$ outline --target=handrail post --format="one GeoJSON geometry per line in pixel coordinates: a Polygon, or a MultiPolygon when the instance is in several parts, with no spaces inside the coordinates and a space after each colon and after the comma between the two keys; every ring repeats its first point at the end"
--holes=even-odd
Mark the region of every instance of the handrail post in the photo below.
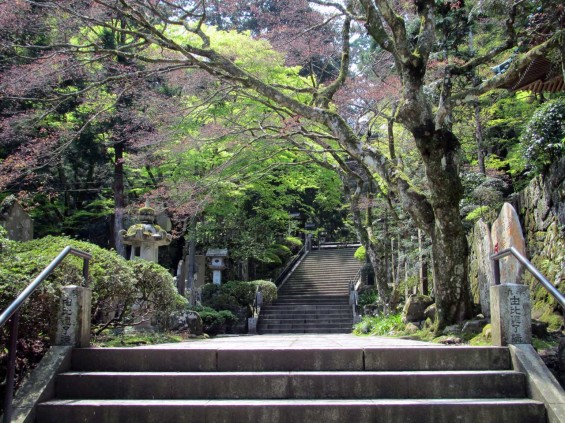
{"type": "Polygon", "coordinates": [[[89,284],[89,259],[83,258],[83,283],[85,288],[88,288],[89,284]]]}
{"type": "Polygon", "coordinates": [[[20,312],[19,308],[12,316],[10,319],[10,330],[9,347],[6,380],[6,390],[4,400],[4,423],[10,423],[12,414],[12,405],[14,390],[15,364],[16,360],[18,327],[19,323],[20,312]]]}
{"type": "Polygon", "coordinates": [[[494,281],[494,285],[500,285],[500,263],[499,258],[493,258],[492,261],[493,277],[494,281]]]}

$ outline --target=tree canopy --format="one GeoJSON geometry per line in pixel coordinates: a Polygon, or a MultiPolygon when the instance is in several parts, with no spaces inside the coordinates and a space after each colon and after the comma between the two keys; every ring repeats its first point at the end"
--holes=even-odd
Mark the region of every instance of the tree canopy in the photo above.
{"type": "MultiPolygon", "coordinates": [[[[335,208],[342,199],[332,195],[339,174],[352,204],[366,197],[366,221],[354,217],[357,230],[376,244],[369,208],[378,207],[398,216],[399,207],[430,240],[440,327],[470,316],[471,308],[467,278],[467,244],[459,207],[467,189],[461,180],[462,164],[484,156],[496,149],[498,160],[511,160],[510,148],[487,147],[481,126],[489,96],[516,79],[536,57],[545,56],[563,70],[563,6],[553,2],[517,2],[505,0],[396,2],[391,0],[309,1],[270,0],[213,2],[182,0],[113,0],[37,2],[20,1],[0,4],[2,73],[0,77],[2,130],[2,185],[36,193],[57,212],[69,213],[75,205],[111,198],[101,192],[111,178],[114,210],[123,210],[126,186],[137,196],[151,192],[175,208],[186,228],[186,217],[203,212],[202,224],[216,214],[245,232],[245,225],[281,225],[290,206],[308,207],[303,194],[314,188],[321,207],[335,208]],[[465,127],[465,113],[474,115],[476,131],[465,127]],[[219,207],[218,196],[230,199],[219,207]],[[79,186],[88,172],[88,186],[79,186]],[[464,141],[477,138],[472,148],[464,141]],[[95,198],[85,198],[92,187],[95,198]],[[54,180],[65,188],[59,193],[54,180]]],[[[382,266],[376,254],[369,254],[375,268],[382,266]]],[[[109,211],[108,203],[101,200],[100,207],[109,211]]],[[[122,215],[116,212],[116,229],[122,215]]]]}

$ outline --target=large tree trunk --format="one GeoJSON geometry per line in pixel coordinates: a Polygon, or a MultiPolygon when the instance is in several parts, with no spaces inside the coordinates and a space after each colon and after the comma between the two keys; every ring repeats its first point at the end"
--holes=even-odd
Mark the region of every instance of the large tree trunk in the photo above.
{"type": "Polygon", "coordinates": [[[435,293],[440,329],[448,324],[460,321],[471,316],[472,311],[468,278],[468,248],[466,236],[462,223],[459,211],[459,203],[463,195],[463,191],[458,172],[457,159],[459,152],[459,142],[450,131],[442,130],[434,131],[429,129],[421,131],[422,136],[416,137],[416,144],[422,155],[430,194],[429,199],[434,215],[433,223],[429,232],[432,242],[432,257],[435,279],[435,293]]]}
{"type": "Polygon", "coordinates": [[[352,195],[346,181],[344,184],[344,190],[349,198],[353,219],[354,226],[358,237],[365,249],[375,275],[375,283],[379,297],[383,304],[389,306],[390,300],[390,290],[388,286],[386,278],[382,278],[382,268],[385,265],[378,254],[379,246],[373,242],[375,238],[372,233],[371,222],[364,223],[359,208],[359,200],[360,188],[352,195]]]}

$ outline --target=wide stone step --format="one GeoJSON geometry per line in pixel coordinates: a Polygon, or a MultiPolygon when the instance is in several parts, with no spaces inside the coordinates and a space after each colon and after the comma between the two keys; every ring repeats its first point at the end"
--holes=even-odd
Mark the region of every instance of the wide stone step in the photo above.
{"type": "Polygon", "coordinates": [[[260,332],[265,329],[275,329],[283,331],[291,330],[296,329],[302,329],[304,330],[309,329],[317,331],[323,331],[333,329],[342,329],[351,332],[352,327],[351,320],[349,322],[331,323],[326,322],[322,321],[318,322],[306,322],[284,323],[273,323],[271,324],[263,323],[257,326],[257,330],[260,332]]]}
{"type": "Polygon", "coordinates": [[[383,398],[400,399],[433,398],[437,399],[456,398],[522,398],[526,396],[524,374],[512,371],[452,371],[448,372],[229,372],[185,372],[165,373],[143,372],[70,372],[58,375],[56,385],[56,396],[61,399],[237,399],[243,396],[247,399],[367,399],[383,398]]]}
{"type": "Polygon", "coordinates": [[[233,349],[227,348],[217,349],[195,348],[188,349],[128,348],[97,348],[75,349],[72,355],[72,370],[77,371],[151,371],[155,372],[170,371],[177,372],[214,371],[378,371],[491,370],[511,370],[510,354],[506,348],[496,347],[462,347],[428,346],[424,348],[408,347],[370,347],[362,349],[350,348],[327,349],[321,348],[281,349],[233,349]]]}
{"type": "Polygon", "coordinates": [[[319,303],[333,303],[337,304],[342,303],[349,303],[349,296],[341,295],[342,296],[330,295],[287,295],[277,298],[276,302],[287,302],[296,301],[300,303],[307,303],[309,302],[314,304],[319,303]]]}
{"type": "Polygon", "coordinates": [[[348,315],[336,315],[331,317],[327,316],[304,317],[300,317],[296,316],[292,317],[287,315],[276,315],[263,318],[259,321],[259,325],[286,324],[309,324],[318,323],[326,325],[329,324],[347,324],[352,325],[352,317],[351,313],[348,315]]]}
{"type": "Polygon", "coordinates": [[[283,304],[285,303],[275,303],[263,307],[260,314],[267,313],[273,310],[277,310],[297,312],[321,312],[319,313],[337,311],[335,312],[351,311],[351,306],[348,304],[296,304],[294,305],[289,303],[283,304]]]}
{"type": "Polygon", "coordinates": [[[337,316],[351,316],[351,308],[343,310],[314,310],[306,309],[306,310],[283,308],[276,307],[268,310],[262,310],[260,319],[267,319],[272,318],[275,316],[280,317],[285,316],[291,318],[292,316],[295,318],[303,318],[311,316],[313,317],[320,316],[332,317],[337,316]]]}
{"type": "Polygon", "coordinates": [[[323,296],[321,297],[330,296],[340,296],[344,297],[348,296],[349,291],[347,289],[333,290],[328,291],[323,289],[318,290],[312,289],[307,289],[297,288],[295,289],[286,289],[278,292],[279,297],[284,298],[288,296],[299,296],[303,295],[318,296],[323,296]]]}
{"type": "Polygon", "coordinates": [[[267,329],[263,329],[258,327],[258,333],[262,335],[277,334],[318,334],[322,335],[327,334],[350,334],[352,330],[351,326],[342,328],[340,327],[333,327],[329,329],[325,328],[318,328],[314,327],[306,328],[282,329],[271,328],[267,329]]]}
{"type": "Polygon", "coordinates": [[[464,422],[469,423],[499,423],[503,422],[522,423],[545,423],[545,410],[542,403],[529,400],[515,399],[441,399],[424,401],[418,400],[363,399],[353,400],[297,400],[293,399],[273,400],[120,400],[56,400],[41,404],[37,411],[37,421],[41,423],[82,422],[112,423],[131,422],[141,423],[186,422],[253,422],[257,423],[294,422],[335,422],[440,423],[464,422]]]}

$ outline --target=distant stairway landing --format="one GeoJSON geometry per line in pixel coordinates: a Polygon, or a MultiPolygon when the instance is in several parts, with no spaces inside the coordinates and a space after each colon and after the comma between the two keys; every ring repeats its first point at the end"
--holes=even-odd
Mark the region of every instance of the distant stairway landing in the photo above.
{"type": "Polygon", "coordinates": [[[262,334],[285,333],[351,333],[353,321],[352,309],[349,303],[349,280],[356,275],[360,267],[359,263],[354,257],[355,248],[338,248],[336,249],[321,249],[310,252],[281,288],[278,293],[278,298],[273,304],[263,307],[258,324],[258,332],[262,334]]]}

